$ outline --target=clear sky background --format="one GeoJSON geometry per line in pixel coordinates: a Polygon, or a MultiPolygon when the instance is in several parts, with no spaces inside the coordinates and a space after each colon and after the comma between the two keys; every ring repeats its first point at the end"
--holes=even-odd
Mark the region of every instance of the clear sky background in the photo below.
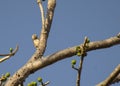
{"type": "MultiPolygon", "coordinates": [[[[56,6],[54,18],[51,30],[48,41],[47,49],[46,50],[45,55],[48,55],[60,50],[77,45],[83,43],[84,37],[88,36],[91,41],[103,40],[108,38],[114,36],[120,32],[120,0],[57,0],[57,4],[56,6]]],[[[32,42],[31,37],[33,33],[40,34],[41,22],[40,12],[39,8],[36,3],[35,0],[0,0],[0,53],[8,53],[10,47],[15,48],[16,44],[19,44],[19,50],[15,56],[6,61],[2,63],[0,63],[0,75],[4,73],[9,72],[13,75],[19,68],[23,66],[32,55],[34,53],[35,49],[32,42]]],[[[82,72],[81,86],[94,86],[106,78],[114,69],[119,63],[120,65],[120,45],[119,45],[106,49],[99,50],[88,52],[88,56],[85,59],[82,72]]],[[[45,68],[31,75],[26,79],[25,86],[31,81],[35,81],[39,75],[40,76],[43,77],[43,81],[51,81],[51,83],[47,86],[75,86],[76,80],[76,76],[77,72],[71,68],[71,60],[76,59],[78,63],[79,61],[79,57],[75,56],[74,57],[67,59],[63,60],[45,68]]],[[[119,84],[111,85],[114,86],[120,86],[120,82],[119,84]]],[[[46,1],[42,4],[46,5],[46,1]]]]}

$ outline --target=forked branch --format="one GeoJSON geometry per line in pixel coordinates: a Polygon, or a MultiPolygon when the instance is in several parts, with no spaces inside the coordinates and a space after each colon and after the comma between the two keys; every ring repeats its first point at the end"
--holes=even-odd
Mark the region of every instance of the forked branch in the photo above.
{"type": "MultiPolygon", "coordinates": [[[[88,46],[87,46],[89,42],[88,43],[88,39],[89,38],[85,37],[83,45],[82,44],[79,48],[79,45],[76,49],[77,51],[77,55],[82,57],[79,58],[81,58],[78,69],[77,68],[77,73],[76,86],[80,86],[81,75],[83,66],[84,57],[87,55],[86,50],[88,46]]],[[[73,67],[76,71],[76,67],[75,69],[73,65],[73,67]]]]}
{"type": "MultiPolygon", "coordinates": [[[[43,25],[41,31],[39,39],[39,43],[38,48],[35,52],[31,57],[29,61],[22,67],[10,77],[11,78],[7,81],[5,86],[18,86],[18,84],[23,83],[28,76],[33,73],[36,72],[36,71],[41,69],[54,63],[63,59],[65,59],[73,56],[76,55],[76,46],[68,48],[54,53],[48,56],[45,57],[47,58],[40,58],[43,57],[46,47],[47,43],[47,41],[49,34],[52,23],[54,12],[56,4],[56,0],[48,0],[47,11],[46,18],[43,18],[42,23],[43,25]],[[44,23],[46,24],[44,26],[43,22],[44,23]],[[38,59],[39,58],[41,59],[38,59]]],[[[98,49],[108,48],[115,45],[120,44],[120,37],[118,34],[117,36],[104,40],[100,41],[92,42],[89,43],[89,47],[86,50],[86,52],[98,49]]],[[[42,8],[42,5],[40,1],[39,3],[41,6],[40,8],[42,8]]],[[[82,47],[83,45],[83,44],[79,45],[76,45],[82,47]]],[[[44,17],[44,14],[41,15],[44,17]]]]}
{"type": "MultiPolygon", "coordinates": [[[[6,86],[11,86],[9,85],[13,86],[16,86],[20,83],[24,82],[25,79],[31,74],[37,71],[38,70],[39,70],[54,63],[63,59],[65,59],[73,56],[76,55],[76,47],[75,45],[74,47],[72,47],[56,52],[50,55],[45,57],[46,58],[43,58],[29,62],[27,63],[14,74],[6,84],[6,86]]],[[[88,46],[89,46],[86,50],[86,52],[98,49],[108,48],[114,46],[118,44],[120,44],[120,38],[117,36],[113,37],[112,37],[105,40],[93,42],[90,42],[88,46]]],[[[38,53],[34,53],[32,57],[30,58],[39,58],[39,57],[38,53]]],[[[76,45],[78,46],[82,46],[83,44],[79,45],[76,45]]]]}
{"type": "Polygon", "coordinates": [[[42,28],[40,34],[38,47],[37,52],[39,53],[40,59],[44,54],[46,48],[47,42],[47,41],[51,27],[52,22],[54,14],[54,12],[56,4],[56,0],[48,0],[47,10],[46,14],[47,12],[46,17],[46,19],[44,15],[44,10],[42,5],[42,1],[41,0],[37,0],[41,13],[42,21],[42,28]]]}

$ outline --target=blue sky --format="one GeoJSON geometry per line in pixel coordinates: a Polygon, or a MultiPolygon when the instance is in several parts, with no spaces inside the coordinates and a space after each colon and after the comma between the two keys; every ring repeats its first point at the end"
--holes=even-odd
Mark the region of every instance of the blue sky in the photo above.
{"type": "MultiPolygon", "coordinates": [[[[46,55],[48,55],[60,50],[67,48],[72,46],[81,44],[83,41],[85,36],[88,36],[91,41],[103,40],[110,37],[114,36],[120,32],[120,0],[57,0],[57,3],[55,11],[53,23],[51,29],[50,35],[49,36],[47,48],[45,54],[46,55]]],[[[35,0],[0,0],[0,40],[1,38],[0,45],[0,53],[7,53],[9,52],[9,48],[11,47],[15,48],[16,44],[19,44],[19,50],[15,56],[6,61],[2,63],[0,63],[0,75],[7,72],[11,72],[11,74],[14,74],[14,72],[24,65],[34,52],[35,50],[31,39],[31,35],[35,33],[38,34],[40,33],[41,24],[41,20],[39,8],[36,3],[35,0]]],[[[94,86],[106,78],[120,62],[120,52],[119,54],[120,49],[120,45],[118,45],[107,49],[105,49],[88,52],[88,56],[85,59],[83,68],[82,73],[81,86],[94,86]]],[[[26,86],[28,82],[36,80],[38,76],[44,77],[43,78],[44,81],[50,80],[51,82],[49,86],[75,86],[76,78],[76,71],[73,70],[70,63],[72,59],[76,59],[78,63],[80,59],[76,56],[73,57],[68,59],[63,60],[45,68],[36,72],[28,77],[26,80],[25,85],[26,86]]],[[[119,86],[120,84],[114,84],[116,85],[111,85],[114,86],[119,86]]],[[[42,4],[46,5],[46,1],[42,4]]]]}

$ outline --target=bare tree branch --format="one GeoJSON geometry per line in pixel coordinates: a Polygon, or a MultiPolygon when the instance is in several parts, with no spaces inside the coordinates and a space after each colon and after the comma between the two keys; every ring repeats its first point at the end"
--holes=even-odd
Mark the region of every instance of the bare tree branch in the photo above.
{"type": "Polygon", "coordinates": [[[12,53],[6,54],[0,54],[0,56],[5,56],[1,58],[0,59],[0,63],[8,59],[12,56],[14,56],[16,52],[17,52],[19,47],[18,48],[18,44],[15,49],[12,53]]]}
{"type": "Polygon", "coordinates": [[[6,54],[0,54],[0,56],[12,56],[18,51],[19,47],[17,44],[16,47],[12,53],[6,54]]]}
{"type": "Polygon", "coordinates": [[[48,36],[50,31],[51,26],[54,14],[54,12],[56,4],[56,0],[48,0],[48,4],[46,17],[45,22],[45,26],[46,27],[42,28],[40,36],[39,48],[39,52],[40,56],[43,56],[44,53],[46,48],[48,36]]]}
{"type": "Polygon", "coordinates": [[[88,43],[88,39],[89,38],[85,37],[83,45],[81,45],[81,50],[82,48],[81,53],[81,59],[79,65],[79,69],[78,67],[77,73],[76,86],[80,86],[80,83],[82,70],[84,58],[86,55],[86,47],[88,46],[86,46],[88,43]]]}
{"type": "MultiPolygon", "coordinates": [[[[54,12],[56,4],[56,0],[48,0],[47,15],[46,13],[45,24],[45,28],[43,25],[42,27],[39,39],[39,44],[38,48],[35,52],[31,57],[29,61],[22,67],[10,77],[8,81],[6,82],[5,86],[18,86],[18,84],[20,84],[24,82],[27,77],[31,74],[32,74],[38,70],[39,70],[45,67],[54,63],[63,59],[65,59],[73,56],[76,55],[76,46],[65,49],[54,53],[48,56],[45,57],[47,58],[40,58],[43,57],[46,47],[47,43],[47,41],[49,34],[52,23],[54,12]]],[[[120,44],[120,37],[118,36],[117,36],[104,40],[100,41],[92,42],[89,43],[89,47],[86,50],[86,52],[93,50],[99,49],[108,48],[115,45],[120,44]]],[[[78,46],[80,46],[80,47],[84,45],[82,44],[78,46]]]]}
{"type": "MultiPolygon", "coordinates": [[[[115,36],[116,37],[112,37],[108,39],[100,41],[90,42],[88,46],[89,46],[86,50],[86,52],[98,49],[102,49],[107,48],[114,46],[118,44],[120,44],[120,38],[118,38],[115,36]]],[[[55,62],[60,60],[63,59],[74,56],[75,54],[76,56],[76,47],[79,46],[84,45],[82,44],[80,45],[79,45],[65,49],[52,54],[48,56],[47,57],[49,58],[46,58],[50,60],[47,62],[52,61],[52,62],[55,61],[55,62]]]]}
{"type": "Polygon", "coordinates": [[[0,58],[0,63],[10,58],[12,56],[6,56],[2,58],[0,58]]]}
{"type": "MultiPolygon", "coordinates": [[[[38,48],[35,53],[38,53],[40,59],[42,57],[45,51],[47,43],[47,41],[49,34],[52,22],[54,14],[54,12],[56,4],[56,0],[48,0],[47,11],[47,12],[45,20],[44,20],[43,16],[44,18],[44,13],[43,15],[44,11],[41,3],[41,0],[39,4],[41,11],[42,18],[44,23],[45,21],[45,25],[43,24],[42,23],[42,27],[40,35],[38,48]]],[[[28,61],[32,61],[35,60],[35,58],[32,58],[28,61]]],[[[37,60],[39,58],[36,57],[37,60]]]]}
{"type": "Polygon", "coordinates": [[[113,80],[111,84],[114,84],[120,82],[120,72],[119,75],[113,80]]]}
{"type": "MultiPolygon", "coordinates": [[[[76,55],[76,46],[72,47],[71,47],[57,52],[45,57],[46,58],[37,59],[39,60],[34,60],[34,62],[29,62],[27,63],[14,74],[8,81],[5,86],[10,86],[8,85],[12,86],[16,86],[20,83],[24,82],[24,81],[28,76],[36,71],[45,67],[54,63],[63,59],[65,59],[73,56],[76,55]]],[[[86,52],[98,49],[108,48],[114,46],[118,44],[120,44],[120,38],[119,38],[115,36],[116,37],[112,37],[108,39],[100,41],[92,42],[89,43],[89,46],[86,50],[86,52]]],[[[39,56],[38,53],[34,53],[32,57],[30,58],[34,58],[38,56],[39,56]]],[[[80,45],[78,46],[80,46],[84,45],[82,44],[80,45]]]]}
{"type": "Polygon", "coordinates": [[[39,6],[41,12],[42,24],[42,28],[45,28],[45,21],[44,10],[42,5],[42,1],[41,0],[37,0],[37,2],[39,6]]]}
{"type": "MultiPolygon", "coordinates": [[[[10,79],[6,84],[6,86],[16,86],[20,83],[22,83],[27,76],[34,72],[33,68],[30,67],[34,67],[34,64],[33,63],[38,60],[41,62],[39,63],[41,63],[43,59],[38,59],[42,57],[45,51],[47,43],[47,41],[50,30],[53,18],[55,6],[56,6],[56,0],[48,0],[48,4],[46,18],[45,20],[45,27],[44,24],[42,24],[42,27],[39,40],[39,44],[37,49],[33,55],[30,59],[26,64],[26,65],[21,68],[22,69],[18,70],[19,71],[14,74],[16,75],[12,75],[14,76],[10,78],[10,79]]],[[[44,21],[44,13],[43,15],[44,9],[43,11],[42,4],[40,2],[41,0],[36,1],[38,2],[41,10],[42,17],[42,21],[43,21],[44,21]]],[[[35,70],[37,70],[36,67],[35,70]]],[[[41,22],[43,23],[44,23],[44,22],[41,22]]]]}
{"type": "Polygon", "coordinates": [[[115,69],[108,77],[109,78],[107,78],[102,82],[97,85],[98,86],[110,86],[115,78],[120,74],[120,63],[115,69]]]}

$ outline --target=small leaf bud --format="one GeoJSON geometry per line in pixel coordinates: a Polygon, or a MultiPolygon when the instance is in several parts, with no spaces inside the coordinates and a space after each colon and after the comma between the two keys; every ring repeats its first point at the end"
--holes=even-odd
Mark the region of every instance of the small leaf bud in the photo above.
{"type": "Polygon", "coordinates": [[[72,60],[71,63],[73,65],[77,64],[76,63],[76,60],[72,60]]]}
{"type": "Polygon", "coordinates": [[[31,82],[30,84],[29,82],[27,86],[32,86],[31,82]]]}
{"type": "Polygon", "coordinates": [[[81,56],[81,53],[79,52],[78,51],[77,56],[81,56]]]}
{"type": "Polygon", "coordinates": [[[39,81],[37,82],[42,82],[42,78],[40,77],[39,76],[37,80],[39,81]]]}
{"type": "Polygon", "coordinates": [[[12,48],[9,49],[11,54],[13,52],[13,48],[12,48]]]}
{"type": "Polygon", "coordinates": [[[8,71],[5,75],[5,77],[10,77],[10,73],[8,71]]]}

